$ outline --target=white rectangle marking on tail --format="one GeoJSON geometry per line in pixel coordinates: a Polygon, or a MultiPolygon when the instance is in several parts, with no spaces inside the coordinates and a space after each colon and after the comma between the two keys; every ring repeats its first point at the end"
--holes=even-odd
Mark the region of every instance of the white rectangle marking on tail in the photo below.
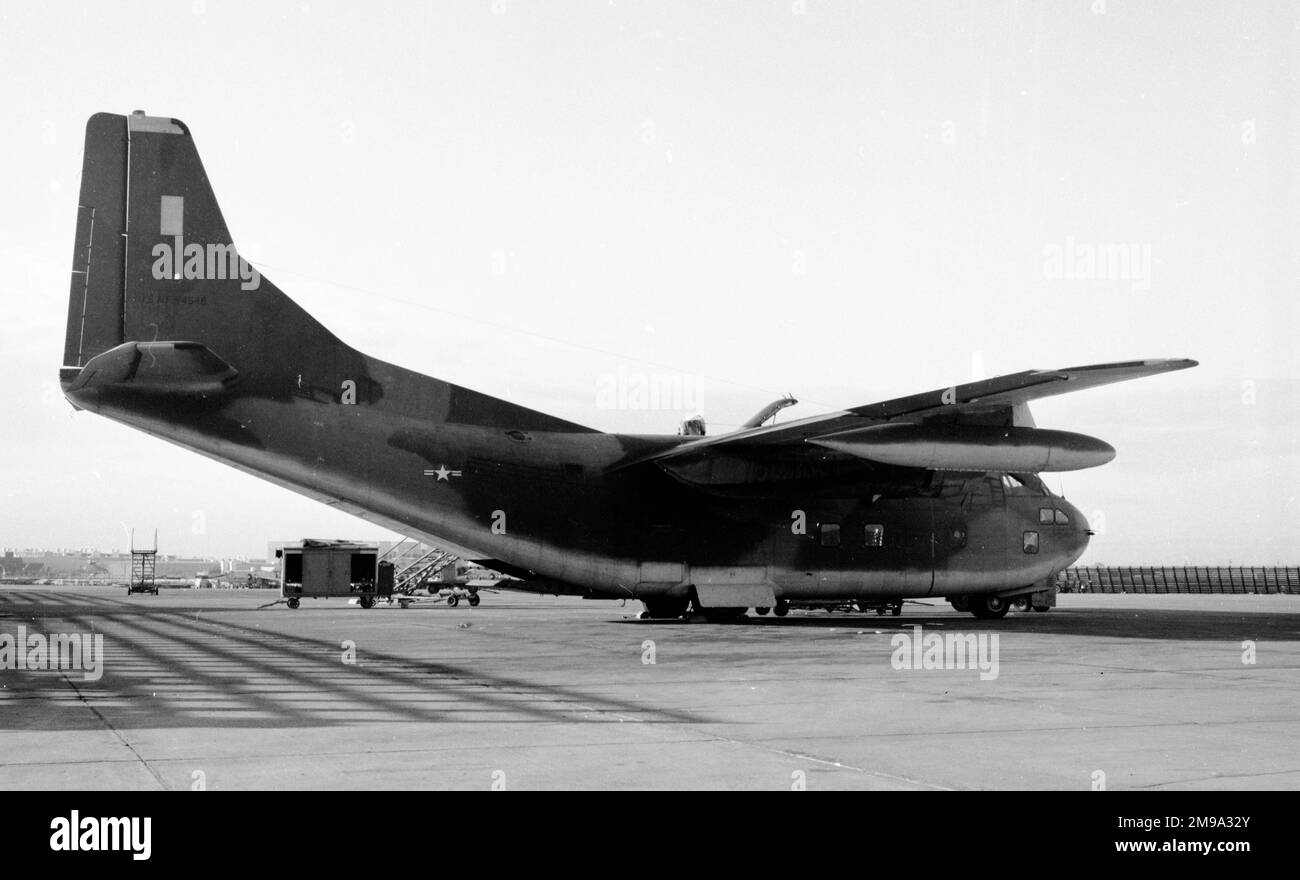
{"type": "Polygon", "coordinates": [[[160,212],[160,233],[165,236],[183,236],[184,197],[178,196],[162,195],[161,199],[160,212]]]}

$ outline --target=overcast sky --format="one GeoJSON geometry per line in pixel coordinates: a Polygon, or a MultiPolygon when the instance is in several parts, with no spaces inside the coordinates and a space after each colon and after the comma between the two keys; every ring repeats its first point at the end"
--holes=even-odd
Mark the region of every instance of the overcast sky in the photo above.
{"type": "Polygon", "coordinates": [[[1050,478],[1099,528],[1085,562],[1295,564],[1300,543],[1300,120],[1300,6],[1293,3],[1160,3],[1102,0],[1050,3],[528,3],[504,0],[429,5],[235,2],[34,4],[0,0],[0,370],[0,546],[124,548],[125,528],[158,529],[163,552],[263,556],[268,538],[388,536],[377,528],[66,404],[58,387],[85,119],[97,111],[175,116],[190,126],[240,252],[350,344],[391,361],[607,431],[669,432],[696,410],[722,432],[787,390],[804,402],[785,416],[808,415],[1005,372],[1150,357],[1195,357],[1200,368],[1038,403],[1038,425],[1098,435],[1118,448],[1117,460],[1100,469],[1050,478]],[[1121,246],[1134,259],[1101,279],[1073,269],[1090,248],[1121,246]],[[624,394],[645,381],[681,389],[674,406],[636,410],[624,394]]]}

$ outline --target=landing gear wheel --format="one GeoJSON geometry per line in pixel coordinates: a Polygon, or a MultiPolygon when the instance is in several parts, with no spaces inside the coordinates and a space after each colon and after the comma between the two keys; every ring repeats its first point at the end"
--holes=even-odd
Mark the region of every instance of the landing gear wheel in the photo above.
{"type": "Polygon", "coordinates": [[[1028,597],[1017,597],[1011,601],[1011,610],[1018,612],[1025,612],[1029,610],[1031,606],[1030,601],[1028,597]]]}
{"type": "Polygon", "coordinates": [[[902,602],[892,605],[892,616],[896,617],[901,616],[902,610],[902,602]]]}
{"type": "Polygon", "coordinates": [[[885,605],[880,605],[875,609],[878,616],[884,616],[886,612],[885,605]]]}
{"type": "Polygon", "coordinates": [[[1051,610],[1051,606],[1031,606],[1034,612],[1043,613],[1047,612],[1051,610]]]}
{"type": "Polygon", "coordinates": [[[447,605],[451,607],[456,607],[459,603],[459,599],[456,595],[452,595],[447,598],[447,605]]]}
{"type": "Polygon", "coordinates": [[[766,616],[772,610],[768,607],[755,607],[753,610],[757,616],[766,616]]]}
{"type": "Polygon", "coordinates": [[[291,609],[298,609],[300,605],[300,600],[296,597],[291,597],[287,599],[287,606],[291,609]]]}
{"type": "Polygon", "coordinates": [[[359,604],[364,609],[371,609],[375,604],[375,599],[371,596],[365,595],[360,598],[359,604]]]}
{"type": "Polygon", "coordinates": [[[471,594],[468,598],[468,604],[472,607],[477,607],[480,603],[480,597],[476,594],[471,594]]]}
{"type": "Polygon", "coordinates": [[[969,610],[977,619],[1000,619],[1005,617],[1010,608],[1010,603],[1005,598],[997,596],[971,597],[969,610]]]}
{"type": "Polygon", "coordinates": [[[785,617],[789,612],[789,604],[784,600],[779,600],[773,610],[774,615],[777,617],[785,617]]]}

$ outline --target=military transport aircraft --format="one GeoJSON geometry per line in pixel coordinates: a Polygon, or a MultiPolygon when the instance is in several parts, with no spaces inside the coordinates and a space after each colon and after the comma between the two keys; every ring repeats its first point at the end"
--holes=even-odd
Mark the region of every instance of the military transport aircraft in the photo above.
{"type": "Polygon", "coordinates": [[[708,619],[735,617],[752,608],[785,612],[792,601],[841,600],[870,603],[939,596],[979,617],[1001,617],[1017,597],[1044,611],[1055,603],[1054,575],[1082,555],[1091,533],[1080,511],[1048,490],[1037,473],[1100,466],[1115,455],[1110,445],[1088,436],[1036,427],[1026,404],[1035,399],[1194,366],[1192,360],[1148,360],[1051,370],[1032,370],[784,423],[763,424],[785,401],[776,401],[735,433],[702,437],[699,424],[675,436],[608,434],[389,364],[349,347],[238,256],[186,124],[137,112],[130,115],[97,114],[88,120],[61,383],[72,403],[518,578],[527,590],[641,600],[650,617],[677,617],[692,608],[708,619]]]}

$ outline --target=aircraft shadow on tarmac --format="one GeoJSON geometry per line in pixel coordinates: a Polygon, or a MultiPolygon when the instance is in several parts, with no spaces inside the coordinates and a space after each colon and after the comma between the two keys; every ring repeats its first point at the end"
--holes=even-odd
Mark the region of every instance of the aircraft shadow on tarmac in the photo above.
{"type": "MultiPolygon", "coordinates": [[[[67,730],[187,727],[278,728],[404,722],[602,723],[632,719],[645,723],[697,724],[711,720],[704,716],[667,710],[556,685],[489,673],[473,666],[426,661],[364,647],[355,665],[343,664],[339,644],[231,622],[229,609],[210,615],[156,603],[143,614],[139,605],[114,599],[40,594],[35,603],[17,607],[0,600],[0,631],[11,633],[22,623],[32,632],[104,632],[106,658],[99,681],[85,681],[82,673],[0,671],[0,683],[7,692],[0,700],[0,730],[67,730]],[[93,711],[77,711],[66,706],[80,702],[93,711]]],[[[533,667],[525,646],[520,650],[521,668],[533,667]]]]}
{"type": "Polygon", "coordinates": [[[1023,612],[998,620],[980,620],[965,614],[933,614],[906,606],[902,616],[850,613],[795,613],[784,618],[750,616],[737,621],[716,623],[688,620],[621,620],[616,622],[643,627],[670,626],[692,626],[717,627],[720,631],[775,628],[904,629],[919,625],[943,630],[1183,641],[1238,641],[1242,639],[1300,641],[1300,600],[1296,612],[1241,612],[1150,608],[1054,609],[1046,613],[1023,612]]]}
{"type": "MultiPolygon", "coordinates": [[[[518,676],[494,674],[468,661],[457,664],[422,660],[365,646],[357,665],[343,665],[338,643],[274,630],[257,624],[266,611],[202,613],[162,603],[148,605],[95,596],[7,593],[0,600],[0,631],[13,633],[18,623],[40,632],[104,632],[108,654],[101,680],[89,683],[78,673],[0,671],[0,730],[71,730],[149,728],[283,728],[403,722],[468,723],[600,723],[629,717],[646,723],[709,724],[708,716],[655,707],[518,676]],[[232,613],[250,622],[231,622],[232,613]]],[[[1151,608],[1135,608],[1055,609],[1047,614],[1023,613],[992,621],[908,605],[902,617],[854,614],[794,614],[783,619],[751,617],[732,624],[592,618],[592,626],[621,625],[654,629],[684,627],[694,638],[724,640],[803,630],[905,630],[918,625],[940,632],[989,632],[1163,641],[1236,642],[1245,639],[1300,642],[1300,613],[1151,608]]],[[[521,673],[536,668],[525,645],[518,653],[521,673]]]]}

